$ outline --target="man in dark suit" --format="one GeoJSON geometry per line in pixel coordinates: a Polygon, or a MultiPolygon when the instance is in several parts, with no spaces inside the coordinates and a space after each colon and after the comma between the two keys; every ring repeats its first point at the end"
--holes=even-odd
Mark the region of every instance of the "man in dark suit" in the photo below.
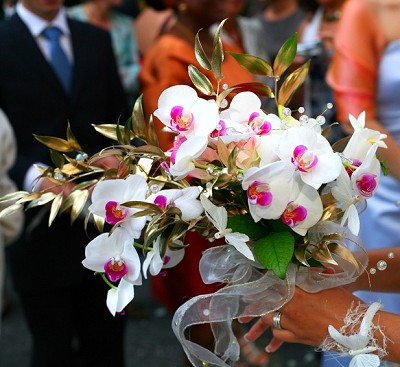
{"type": "MultiPolygon", "coordinates": [[[[93,130],[91,123],[115,123],[119,119],[123,122],[128,115],[127,105],[115,63],[109,34],[105,31],[90,25],[67,19],[62,4],[62,0],[23,0],[18,5],[14,16],[0,23],[0,107],[5,111],[16,133],[18,150],[17,162],[11,174],[21,189],[31,189],[33,164],[37,162],[51,165],[49,151],[35,140],[31,134],[65,137],[68,121],[77,139],[88,154],[93,153],[106,145],[106,140],[93,130]],[[56,26],[61,32],[60,45],[72,69],[69,87],[64,87],[51,64],[51,44],[43,32],[48,25],[56,26]]],[[[113,318],[109,313],[105,304],[107,288],[103,282],[81,266],[85,246],[89,241],[80,220],[71,227],[68,215],[62,215],[48,228],[48,208],[41,207],[27,212],[26,228],[21,241],[9,249],[8,259],[15,286],[20,296],[28,325],[33,337],[33,349],[32,366],[48,367],[95,366],[123,366],[123,318],[119,316],[113,318]]]]}

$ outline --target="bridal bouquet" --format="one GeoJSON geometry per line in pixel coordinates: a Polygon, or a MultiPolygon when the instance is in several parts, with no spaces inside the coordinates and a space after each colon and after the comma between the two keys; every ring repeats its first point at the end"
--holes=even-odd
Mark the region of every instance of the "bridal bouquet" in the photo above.
{"type": "Polygon", "coordinates": [[[366,268],[367,258],[357,234],[359,229],[359,213],[377,188],[381,171],[381,164],[376,155],[377,148],[385,146],[382,134],[364,127],[365,115],[349,116],[354,132],[352,136],[331,146],[327,138],[329,127],[322,129],[325,119],[322,114],[314,118],[307,116],[303,108],[293,112],[286,105],[307,76],[309,62],[290,73],[278,89],[277,82],[292,64],[296,54],[297,40],[295,34],[283,45],[273,65],[252,55],[232,54],[242,66],[252,73],[274,80],[275,88],[259,82],[225,87],[221,70],[224,54],[220,37],[222,22],[216,33],[212,60],[208,59],[197,36],[195,50],[200,66],[214,72],[218,87],[215,92],[212,84],[199,69],[191,65],[188,70],[194,86],[177,85],[166,89],[161,95],[154,115],[165,125],[165,129],[176,135],[173,147],[166,153],[159,148],[152,120],[145,122],[140,99],[136,102],[131,119],[124,125],[96,125],[94,130],[114,140],[115,144],[91,156],[86,155],[68,127],[67,138],[36,136],[39,141],[50,148],[55,167],[38,167],[42,172],[40,178],[47,177],[58,187],[76,183],[68,196],[48,190],[33,192],[18,192],[1,199],[17,201],[0,214],[4,216],[22,208],[46,205],[50,207],[49,226],[58,215],[69,210],[72,222],[82,214],[99,229],[100,234],[88,243],[82,265],[99,274],[110,287],[106,300],[107,307],[113,315],[122,311],[134,297],[134,286],[141,285],[143,277],[153,276],[185,259],[185,233],[195,231],[210,241],[210,249],[204,252],[200,267],[204,283],[218,282],[225,285],[214,294],[198,296],[184,304],[175,315],[172,326],[194,366],[226,366],[228,360],[238,360],[239,348],[230,324],[233,319],[243,316],[258,316],[277,309],[290,300],[295,285],[314,291],[351,282],[366,268]],[[186,329],[193,325],[207,322],[212,325],[217,343],[213,353],[187,340],[186,329]],[[260,96],[275,97],[278,113],[268,113],[263,110],[260,96]],[[114,157],[119,163],[111,169],[99,169],[95,162],[106,157],[114,157]]]}

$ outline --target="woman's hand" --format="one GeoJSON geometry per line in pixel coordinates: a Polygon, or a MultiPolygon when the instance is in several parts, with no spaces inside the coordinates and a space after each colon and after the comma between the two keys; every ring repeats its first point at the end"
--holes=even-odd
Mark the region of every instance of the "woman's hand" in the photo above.
{"type": "MultiPolygon", "coordinates": [[[[267,352],[273,352],[277,350],[283,342],[300,343],[317,347],[322,343],[328,334],[328,326],[331,325],[338,329],[343,325],[344,318],[353,301],[360,302],[360,300],[344,288],[335,288],[326,290],[316,293],[308,293],[297,287],[294,296],[288,303],[279,310],[282,313],[280,323],[282,329],[273,328],[273,317],[275,312],[270,313],[263,316],[251,327],[246,336],[249,341],[253,341],[259,338],[267,329],[272,328],[273,338],[266,348],[267,352]]],[[[242,318],[240,322],[247,322],[251,320],[242,318]]]]}

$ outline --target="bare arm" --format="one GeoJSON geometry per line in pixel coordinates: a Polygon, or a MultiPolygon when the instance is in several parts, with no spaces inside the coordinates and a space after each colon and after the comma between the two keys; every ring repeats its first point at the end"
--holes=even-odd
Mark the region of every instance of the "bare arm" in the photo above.
{"type": "MultiPolygon", "coordinates": [[[[343,288],[335,288],[311,294],[297,288],[293,299],[281,309],[282,314],[281,321],[282,330],[278,329],[272,328],[274,338],[267,347],[269,352],[273,352],[278,349],[282,342],[301,343],[318,347],[323,341],[328,334],[328,326],[331,325],[338,329],[344,324],[343,320],[348,310],[353,303],[363,302],[343,288]]],[[[374,318],[374,323],[380,325],[386,337],[390,339],[386,347],[387,355],[384,359],[400,363],[400,315],[379,311],[374,318]]],[[[271,313],[260,318],[252,327],[246,335],[248,341],[253,341],[263,334],[268,328],[272,327],[272,320],[273,314],[271,313]]],[[[382,335],[376,332],[376,337],[380,346],[382,346],[382,335]]]]}

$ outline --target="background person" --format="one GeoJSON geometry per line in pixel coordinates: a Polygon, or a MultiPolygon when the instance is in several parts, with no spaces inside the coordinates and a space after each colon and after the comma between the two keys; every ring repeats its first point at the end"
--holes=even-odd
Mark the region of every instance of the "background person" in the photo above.
{"type": "MultiPolygon", "coordinates": [[[[6,50],[0,59],[0,106],[8,117],[16,134],[18,149],[17,160],[10,173],[20,189],[31,190],[33,180],[28,176],[31,171],[34,178],[39,174],[32,165],[37,162],[52,165],[48,148],[35,141],[32,134],[63,137],[69,121],[73,132],[89,155],[110,144],[107,139],[94,132],[91,123],[115,123],[120,117],[123,122],[128,113],[127,103],[118,73],[109,35],[106,31],[88,24],[68,19],[61,0],[23,0],[16,6],[16,14],[7,20],[0,22],[0,49],[6,50]],[[61,33],[58,47],[43,33],[50,26],[57,27],[61,33]],[[64,61],[62,70],[53,64],[54,49],[64,61]]],[[[124,366],[123,317],[111,317],[104,302],[108,287],[82,266],[85,247],[89,240],[84,230],[83,220],[77,220],[71,228],[69,215],[61,215],[48,227],[48,206],[28,210],[23,233],[19,241],[7,249],[8,263],[10,267],[13,283],[19,297],[33,342],[31,367],[70,367],[77,363],[83,366],[124,366]]],[[[53,186],[49,179],[42,179],[41,188],[53,186]]],[[[73,188],[71,183],[64,194],[73,188]]]]}

